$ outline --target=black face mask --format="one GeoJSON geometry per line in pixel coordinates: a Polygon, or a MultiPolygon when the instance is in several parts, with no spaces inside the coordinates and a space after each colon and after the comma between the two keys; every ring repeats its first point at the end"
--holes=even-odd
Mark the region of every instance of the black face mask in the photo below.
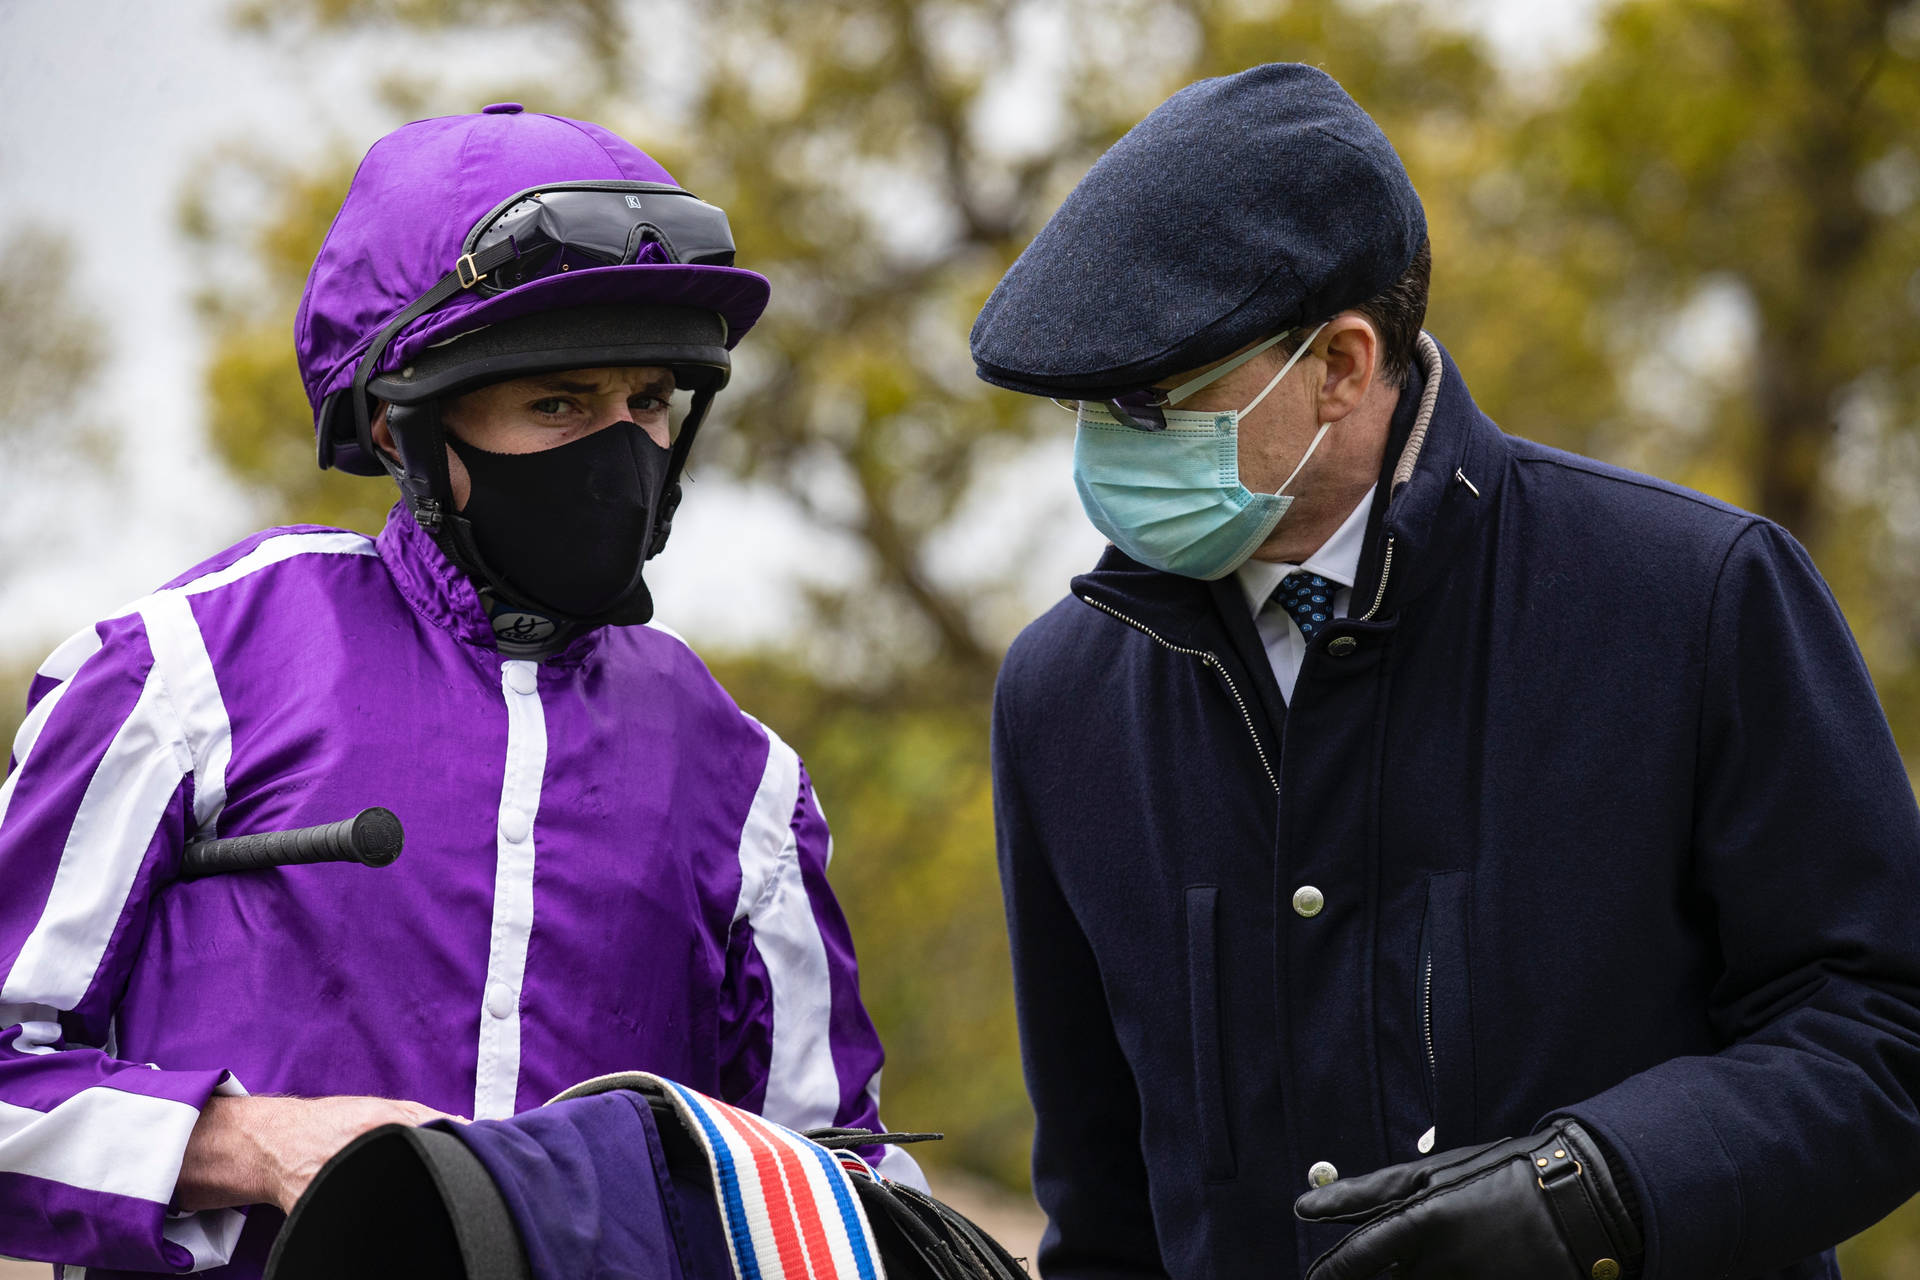
{"type": "Polygon", "coordinates": [[[464,464],[471,481],[471,494],[458,516],[470,526],[474,546],[504,595],[572,621],[629,623],[647,621],[653,607],[640,573],[661,516],[671,451],[657,444],[635,423],[621,422],[559,447],[527,454],[501,454],[480,449],[447,432],[447,442],[464,464]]]}

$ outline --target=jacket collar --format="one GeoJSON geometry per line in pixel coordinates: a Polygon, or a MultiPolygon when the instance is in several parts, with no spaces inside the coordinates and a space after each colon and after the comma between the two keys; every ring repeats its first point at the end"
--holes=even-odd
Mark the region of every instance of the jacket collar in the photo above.
{"type": "MultiPolygon", "coordinates": [[[[1379,572],[1373,576],[1374,593],[1381,603],[1373,617],[1382,619],[1414,599],[1449,568],[1459,548],[1488,517],[1496,505],[1504,483],[1508,448],[1502,432],[1476,406],[1457,366],[1438,343],[1423,332],[1419,349],[1426,376],[1425,394],[1412,431],[1396,463],[1381,524],[1383,545],[1376,563],[1387,579],[1382,593],[1379,572]],[[1384,562],[1389,549],[1395,560],[1389,568],[1384,562]]],[[[1354,616],[1363,616],[1374,601],[1361,602],[1356,591],[1354,616]]]]}
{"type": "MultiPolygon", "coordinates": [[[[1373,620],[1386,620],[1444,573],[1456,547],[1493,509],[1504,474],[1505,443],[1497,427],[1477,409],[1457,367],[1434,339],[1423,333],[1419,345],[1419,366],[1397,409],[1390,439],[1404,439],[1389,477],[1378,495],[1351,607],[1355,620],[1367,614],[1378,598],[1373,620]]],[[[1172,643],[1206,647],[1195,632],[1215,610],[1216,585],[1145,567],[1110,545],[1092,571],[1072,579],[1071,591],[1082,600],[1121,614],[1172,643]]]]}
{"type": "MultiPolygon", "coordinates": [[[[391,508],[386,524],[374,542],[398,592],[423,620],[465,643],[497,654],[498,648],[490,620],[472,580],[449,560],[432,537],[422,530],[403,501],[391,508]]],[[[578,665],[597,647],[604,628],[593,628],[543,660],[550,666],[578,665]]]]}

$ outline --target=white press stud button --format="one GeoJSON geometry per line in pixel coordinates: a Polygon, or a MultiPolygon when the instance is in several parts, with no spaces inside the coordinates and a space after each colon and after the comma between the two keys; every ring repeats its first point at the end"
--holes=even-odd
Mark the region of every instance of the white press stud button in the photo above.
{"type": "Polygon", "coordinates": [[[1339,1175],[1335,1166],[1329,1162],[1321,1161],[1313,1163],[1308,1172],[1308,1178],[1311,1185],[1315,1188],[1321,1188],[1337,1180],[1339,1175]]]}
{"type": "Polygon", "coordinates": [[[524,662],[516,662],[509,666],[507,672],[507,682],[512,691],[521,695],[529,695],[534,693],[537,687],[537,676],[531,664],[524,662]]]}
{"type": "Polygon", "coordinates": [[[517,998],[513,990],[503,982],[495,981],[488,986],[485,1004],[486,1012],[495,1019],[506,1019],[514,1012],[517,1004],[517,998]]]}
{"type": "Polygon", "coordinates": [[[1311,918],[1319,915],[1325,905],[1325,896],[1316,886],[1304,885],[1296,889],[1292,897],[1292,907],[1298,915],[1304,918],[1311,918]]]}
{"type": "Polygon", "coordinates": [[[1434,1147],[1436,1138],[1436,1127],[1431,1127],[1417,1140],[1417,1150],[1423,1155],[1431,1153],[1434,1147]]]}
{"type": "Polygon", "coordinates": [[[514,807],[507,807],[502,810],[499,821],[499,830],[502,837],[510,843],[518,843],[527,839],[531,829],[531,820],[524,810],[514,807]]]}

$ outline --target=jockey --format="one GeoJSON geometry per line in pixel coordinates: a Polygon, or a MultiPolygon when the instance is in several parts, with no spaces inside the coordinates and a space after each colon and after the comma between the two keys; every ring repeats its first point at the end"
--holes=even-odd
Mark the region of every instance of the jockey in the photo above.
{"type": "MultiPolygon", "coordinates": [[[[0,1252],[111,1274],[196,1269],[227,1278],[259,1276],[283,1214],[333,1153],[378,1125],[513,1116],[587,1076],[640,1068],[793,1128],[877,1128],[881,1045],[861,1002],[851,936],[825,876],[830,837],[804,764],[780,737],[737,708],[684,641],[651,621],[645,565],[667,542],[687,453],[770,289],[764,277],[736,267],[726,215],[680,187],[650,156],[596,125],[499,104],[476,114],[413,122],[377,142],[360,167],[314,264],[295,322],[300,371],[315,412],[320,465],[396,481],[401,496],[379,536],[304,526],[257,533],[64,643],[38,671],[0,806],[0,1252]],[[383,871],[326,863],[184,880],[177,871],[187,841],[320,824],[377,804],[395,811],[407,831],[407,855],[383,871]]],[[[892,1178],[923,1186],[909,1156],[891,1147],[879,1165],[892,1178]]]]}

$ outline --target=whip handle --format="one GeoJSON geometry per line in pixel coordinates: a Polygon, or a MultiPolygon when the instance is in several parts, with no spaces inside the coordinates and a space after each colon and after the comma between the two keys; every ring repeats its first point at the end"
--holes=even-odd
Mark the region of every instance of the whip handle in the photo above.
{"type": "Polygon", "coordinates": [[[190,842],[185,848],[180,874],[183,879],[273,867],[332,861],[358,862],[369,867],[383,867],[394,861],[402,851],[403,833],[398,817],[386,808],[374,807],[341,821],[309,827],[190,842]]]}

